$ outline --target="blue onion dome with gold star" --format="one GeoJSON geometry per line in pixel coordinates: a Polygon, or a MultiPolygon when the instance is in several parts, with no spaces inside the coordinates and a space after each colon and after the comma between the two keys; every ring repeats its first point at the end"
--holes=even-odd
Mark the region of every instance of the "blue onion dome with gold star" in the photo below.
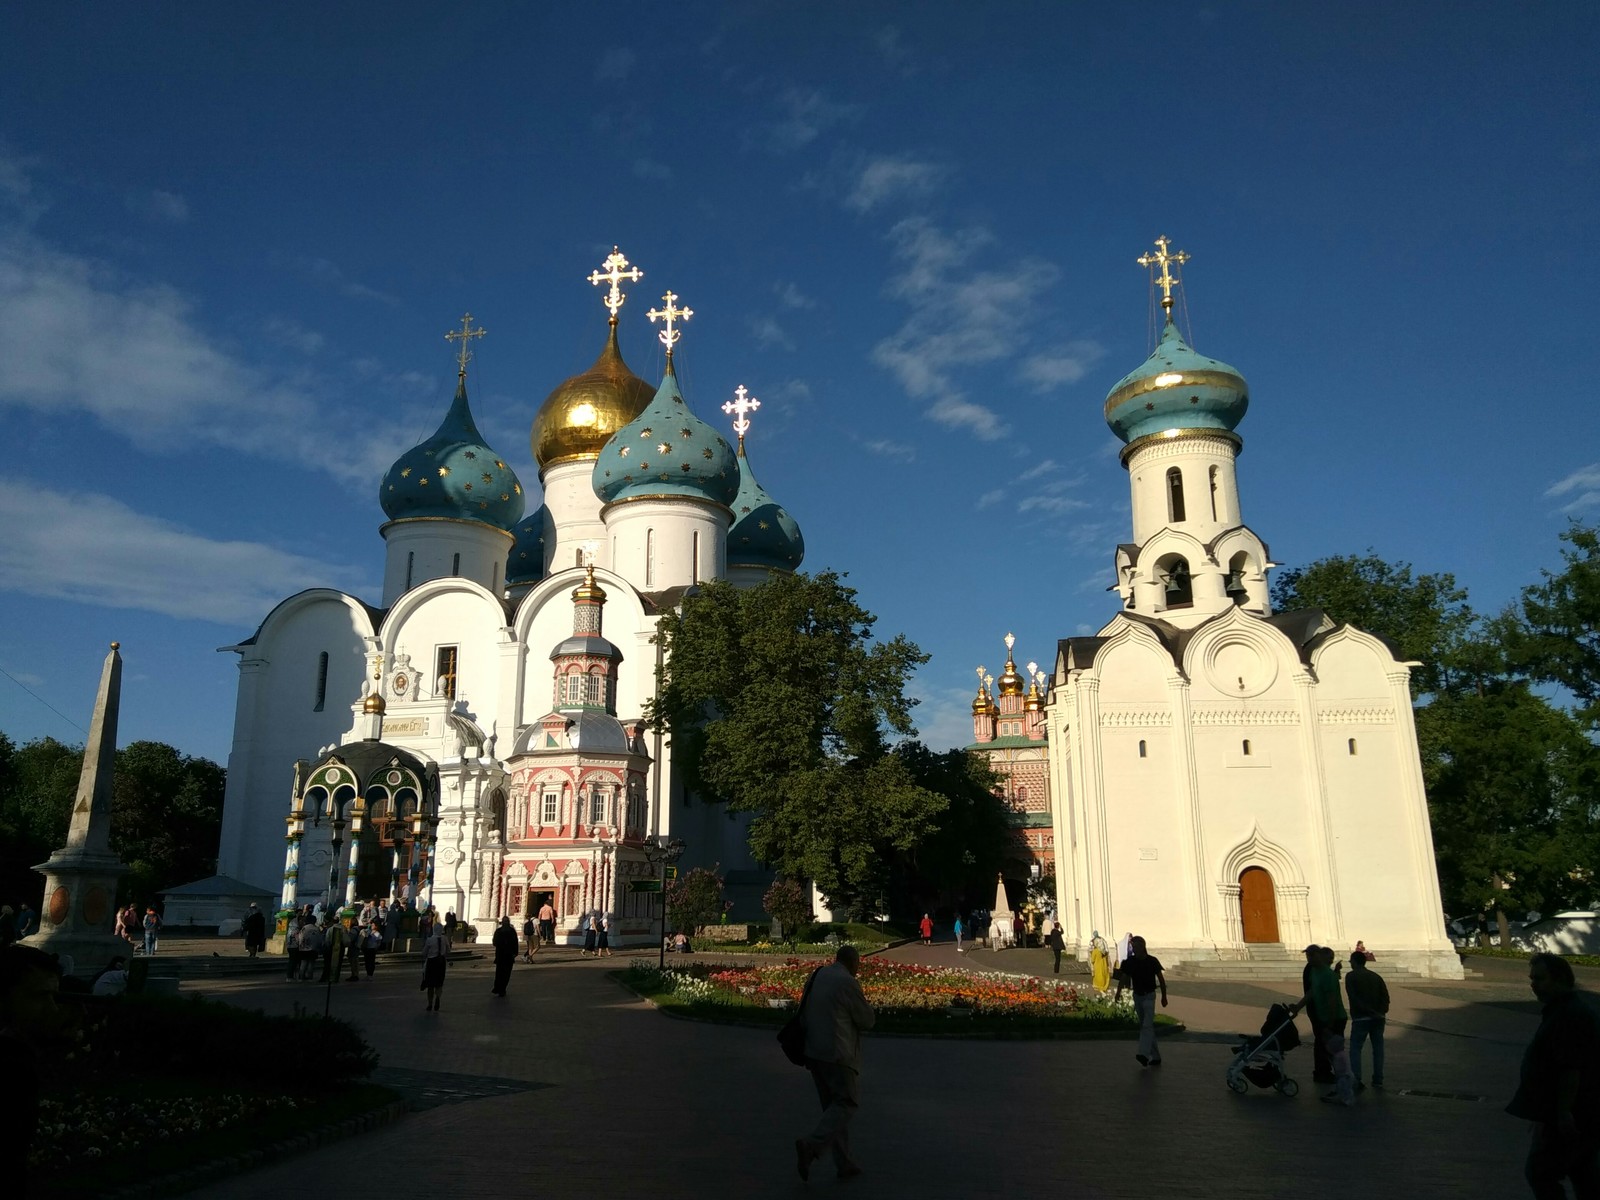
{"type": "Polygon", "coordinates": [[[545,536],[548,520],[548,509],[542,503],[532,514],[519,521],[512,530],[515,541],[509,554],[505,573],[505,581],[508,586],[536,583],[543,579],[545,574],[545,536]]]}
{"type": "Polygon", "coordinates": [[[511,467],[488,446],[475,424],[468,401],[463,370],[451,407],[435,434],[402,454],[385,476],[380,488],[380,503],[391,521],[412,518],[450,518],[476,521],[509,531],[523,515],[526,500],[520,483],[511,467]]]}
{"type": "Polygon", "coordinates": [[[740,488],[740,473],[733,450],[715,429],[694,415],[683,399],[669,354],[664,377],[650,404],[602,447],[593,470],[593,489],[607,503],[652,497],[678,497],[710,501],[730,508],[740,488]]]}
{"type": "Polygon", "coordinates": [[[776,503],[757,481],[749,462],[742,437],[740,439],[736,459],[740,474],[740,485],[733,503],[734,522],[729,531],[727,561],[729,566],[751,566],[792,572],[798,569],[805,553],[804,541],[798,524],[788,512],[776,503]]]}

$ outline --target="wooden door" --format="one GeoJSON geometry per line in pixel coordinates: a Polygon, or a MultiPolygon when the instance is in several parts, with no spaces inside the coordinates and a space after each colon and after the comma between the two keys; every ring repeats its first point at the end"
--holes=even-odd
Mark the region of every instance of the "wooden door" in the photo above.
{"type": "Polygon", "coordinates": [[[1269,872],[1260,867],[1251,867],[1244,870],[1239,877],[1241,916],[1244,943],[1275,943],[1279,941],[1274,885],[1269,872]]]}

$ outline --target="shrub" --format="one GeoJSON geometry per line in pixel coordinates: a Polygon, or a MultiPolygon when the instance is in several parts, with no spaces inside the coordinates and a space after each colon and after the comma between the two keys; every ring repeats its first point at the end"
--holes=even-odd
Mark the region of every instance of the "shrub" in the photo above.
{"type": "Polygon", "coordinates": [[[697,932],[704,926],[718,921],[726,910],[723,898],[724,880],[712,869],[697,867],[669,883],[666,898],[666,908],[669,919],[677,928],[697,932]]]}
{"type": "Polygon", "coordinates": [[[781,924],[784,939],[792,945],[802,925],[811,919],[812,913],[809,891],[796,881],[779,879],[770,886],[763,898],[764,910],[781,924]]]}

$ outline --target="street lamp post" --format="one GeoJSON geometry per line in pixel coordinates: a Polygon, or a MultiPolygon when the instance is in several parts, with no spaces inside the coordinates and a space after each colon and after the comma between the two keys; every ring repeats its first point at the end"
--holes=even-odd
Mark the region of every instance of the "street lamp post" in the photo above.
{"type": "Polygon", "coordinates": [[[659,941],[658,968],[664,971],[666,903],[666,873],[668,864],[676,862],[686,846],[680,838],[665,839],[659,835],[653,835],[644,842],[644,852],[649,862],[657,868],[661,900],[660,918],[661,924],[659,941]]]}

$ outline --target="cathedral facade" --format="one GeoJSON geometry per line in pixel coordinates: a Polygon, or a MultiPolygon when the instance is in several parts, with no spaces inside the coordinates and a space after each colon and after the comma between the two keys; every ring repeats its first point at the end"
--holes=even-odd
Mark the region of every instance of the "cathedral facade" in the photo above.
{"type": "Polygon", "coordinates": [[[563,937],[603,914],[620,942],[651,939],[661,898],[629,883],[656,878],[662,849],[679,842],[686,864],[715,864],[753,889],[762,877],[747,848],[745,824],[686,795],[664,740],[643,721],[663,659],[656,626],[700,582],[728,579],[744,587],[798,567],[805,551],[798,525],[757,483],[743,444],[755,402],[742,390],[724,409],[736,414],[737,449],[691,411],[679,387],[671,357],[687,313],[670,292],[650,315],[667,350],[664,378],[654,388],[627,369],[617,337],[623,284],[641,274],[616,252],[589,281],[608,285],[609,334],[593,367],[555,387],[533,418],[531,440],[544,502],[529,514],[521,482],[476,427],[466,392],[468,344],[482,332],[463,321],[457,393],[437,432],[399,457],[380,484],[385,562],[383,593],[376,604],[332,589],[312,589],[287,598],[238,646],[240,678],[218,873],[281,893],[285,905],[395,897],[483,924],[552,906],[563,937]]]}
{"type": "Polygon", "coordinates": [[[1316,941],[1345,954],[1359,938],[1385,961],[1423,975],[1460,978],[1461,966],[1446,935],[1409,686],[1410,669],[1384,641],[1313,610],[1273,613],[1269,598],[1267,545],[1245,522],[1235,473],[1249,388],[1238,370],[1194,351],[1172,320],[1173,267],[1186,260],[1161,241],[1140,263],[1159,267],[1166,323],[1153,355],[1110,390],[1104,417],[1121,441],[1131,489],[1133,538],[1115,550],[1115,583],[1123,607],[1096,634],[1060,640],[1045,703],[1057,872],[1057,907],[1068,940],[1084,956],[1093,935],[1140,934],[1167,964],[1208,959],[1280,958],[1316,941]]]}

